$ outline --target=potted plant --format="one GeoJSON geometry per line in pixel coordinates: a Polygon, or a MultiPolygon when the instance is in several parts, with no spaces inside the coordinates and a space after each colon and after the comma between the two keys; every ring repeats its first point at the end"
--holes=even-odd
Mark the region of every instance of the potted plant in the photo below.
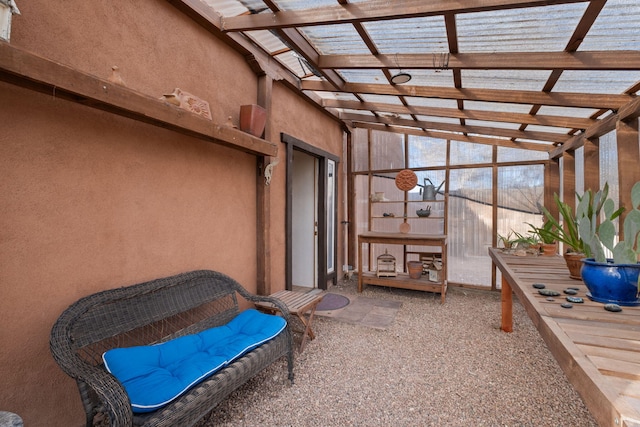
{"type": "MultiPolygon", "coordinates": [[[[586,216],[599,218],[604,202],[607,198],[609,190],[607,182],[603,188],[594,194],[590,189],[582,195],[576,194],[579,202],[575,214],[571,208],[567,203],[561,201],[556,192],[554,198],[559,213],[563,220],[563,225],[544,207],[541,207],[545,216],[548,221],[554,224],[553,234],[556,241],[561,242],[566,246],[563,256],[569,270],[571,279],[581,279],[582,258],[591,257],[591,251],[579,234],[578,225],[578,219],[586,216]]],[[[596,229],[599,225],[596,221],[596,229]]]]}
{"type": "Polygon", "coordinates": [[[528,223],[530,227],[530,232],[539,238],[541,245],[541,252],[543,256],[554,256],[557,252],[557,229],[553,222],[546,220],[541,227],[537,227],[532,224],[528,223]]]}
{"type": "Polygon", "coordinates": [[[640,305],[640,265],[638,261],[640,257],[640,181],[632,187],[631,197],[632,205],[624,221],[624,239],[615,244],[616,231],[613,222],[623,212],[624,208],[615,209],[615,205],[612,199],[608,198],[603,202],[603,210],[606,217],[597,228],[597,215],[586,215],[578,219],[578,231],[594,258],[583,259],[582,276],[583,280],[589,291],[588,295],[592,300],[605,303],[614,303],[627,306],[635,306],[640,305]],[[610,250],[613,255],[613,259],[606,259],[604,248],[610,250]]]}

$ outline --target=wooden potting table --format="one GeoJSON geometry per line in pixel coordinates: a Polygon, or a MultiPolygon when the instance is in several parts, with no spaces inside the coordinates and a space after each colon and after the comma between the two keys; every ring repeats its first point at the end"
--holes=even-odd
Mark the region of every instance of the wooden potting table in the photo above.
{"type": "Polygon", "coordinates": [[[623,307],[622,312],[615,313],[604,310],[603,304],[590,301],[586,295],[587,289],[581,280],[572,280],[562,256],[544,257],[529,256],[523,257],[506,254],[499,249],[489,248],[489,255],[502,274],[502,330],[509,332],[513,331],[512,308],[512,294],[514,293],[522,304],[550,350],[600,426],[625,427],[640,427],[640,307],[623,307]],[[564,290],[570,287],[578,288],[578,296],[583,297],[584,303],[574,303],[572,308],[563,308],[560,304],[566,302],[564,290]],[[561,295],[549,300],[533,287],[534,282],[545,284],[547,289],[558,291],[561,295]]]}

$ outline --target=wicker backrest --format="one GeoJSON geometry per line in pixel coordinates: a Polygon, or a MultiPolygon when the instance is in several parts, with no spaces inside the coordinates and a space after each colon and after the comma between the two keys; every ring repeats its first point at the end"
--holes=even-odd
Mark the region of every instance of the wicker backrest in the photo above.
{"type": "Polygon", "coordinates": [[[116,347],[153,344],[229,322],[239,311],[236,294],[241,286],[234,280],[219,272],[200,270],[151,281],[132,286],[108,290],[91,295],[74,303],[60,316],[52,332],[52,352],[57,336],[69,346],[68,350],[76,355],[67,354],[66,357],[79,357],[86,362],[95,366],[102,363],[101,356],[104,351],[116,347]]]}

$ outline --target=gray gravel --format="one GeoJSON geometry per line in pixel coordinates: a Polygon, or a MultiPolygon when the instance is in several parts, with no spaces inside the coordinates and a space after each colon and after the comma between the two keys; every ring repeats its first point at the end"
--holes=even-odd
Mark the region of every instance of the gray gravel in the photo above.
{"type": "MultiPolygon", "coordinates": [[[[294,386],[286,380],[286,361],[278,362],[243,386],[217,407],[199,426],[517,426],[598,426],[547,348],[520,304],[514,303],[514,332],[509,334],[500,331],[500,293],[450,287],[445,305],[440,304],[440,295],[370,286],[361,294],[366,297],[397,300],[403,303],[393,323],[386,331],[345,323],[325,317],[315,317],[316,339],[308,343],[304,352],[296,357],[294,386]]],[[[347,295],[356,293],[355,280],[341,282],[329,291],[347,295]]]]}

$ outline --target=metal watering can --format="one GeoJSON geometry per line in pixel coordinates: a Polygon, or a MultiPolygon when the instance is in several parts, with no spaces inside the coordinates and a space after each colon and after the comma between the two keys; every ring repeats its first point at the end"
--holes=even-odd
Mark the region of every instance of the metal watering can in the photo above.
{"type": "Polygon", "coordinates": [[[423,201],[434,200],[436,199],[436,195],[444,184],[446,182],[444,181],[436,188],[432,181],[428,178],[424,178],[424,185],[418,185],[421,187],[422,199],[423,201]]]}

